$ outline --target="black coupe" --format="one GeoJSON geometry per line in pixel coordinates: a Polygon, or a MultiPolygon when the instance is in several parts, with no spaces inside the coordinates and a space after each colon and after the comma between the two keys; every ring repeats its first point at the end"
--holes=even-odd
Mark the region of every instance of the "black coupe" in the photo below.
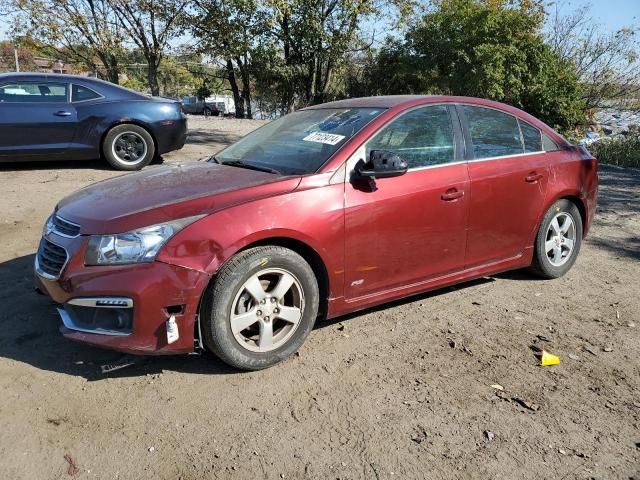
{"type": "Polygon", "coordinates": [[[185,142],[187,133],[187,121],[179,102],[160,98],[149,97],[101,80],[71,75],[20,73],[0,74],[0,161],[62,160],[103,158],[115,168],[121,170],[139,170],[159,155],[182,148],[185,142]]]}

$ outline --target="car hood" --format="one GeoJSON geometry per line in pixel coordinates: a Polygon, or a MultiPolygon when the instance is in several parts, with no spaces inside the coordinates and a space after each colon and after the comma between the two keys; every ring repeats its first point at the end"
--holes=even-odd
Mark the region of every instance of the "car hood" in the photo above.
{"type": "Polygon", "coordinates": [[[300,177],[284,177],[274,174],[247,169],[203,162],[195,162],[189,164],[152,168],[102,181],[86,187],[63,199],[55,209],[60,217],[80,225],[82,234],[122,233],[137,228],[186,217],[211,213],[233,205],[292,191],[300,183],[300,177]]]}

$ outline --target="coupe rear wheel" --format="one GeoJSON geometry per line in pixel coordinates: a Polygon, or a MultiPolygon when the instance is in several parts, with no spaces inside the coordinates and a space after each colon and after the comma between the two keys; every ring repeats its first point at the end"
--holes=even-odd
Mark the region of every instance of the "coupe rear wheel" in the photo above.
{"type": "Polygon", "coordinates": [[[280,362],[298,350],[312,329],[318,312],[319,294],[317,280],[310,266],[300,255],[286,248],[275,246],[264,246],[250,249],[239,254],[222,267],[215,280],[205,295],[201,310],[202,332],[205,345],[227,364],[246,370],[259,370],[280,362]]]}
{"type": "Polygon", "coordinates": [[[150,163],[155,154],[155,148],[153,140],[150,134],[143,128],[139,126],[131,124],[123,124],[112,128],[107,134],[103,143],[103,154],[107,161],[115,168],[119,170],[138,170],[150,163]]]}
{"type": "Polygon", "coordinates": [[[541,224],[536,238],[534,258],[531,268],[535,273],[545,278],[557,278],[565,274],[571,267],[575,261],[581,246],[582,234],[582,222],[580,213],[575,204],[565,198],[554,203],[546,213],[541,224]]]}

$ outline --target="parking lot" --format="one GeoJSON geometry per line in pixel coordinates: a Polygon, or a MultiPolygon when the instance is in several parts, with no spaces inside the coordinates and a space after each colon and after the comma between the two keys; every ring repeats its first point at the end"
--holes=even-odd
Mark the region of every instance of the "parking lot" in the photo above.
{"type": "MultiPolygon", "coordinates": [[[[304,478],[323,479],[455,478],[640,479],[640,171],[602,166],[599,209],[591,232],[573,269],[560,280],[540,281],[525,272],[512,272],[427,294],[317,325],[298,355],[270,369],[251,373],[233,371],[211,355],[141,358],[133,365],[105,375],[100,366],[118,362],[123,355],[69,342],[58,333],[59,319],[49,299],[32,292],[32,264],[44,221],[60,198],[90,183],[122,174],[99,162],[0,164],[2,191],[0,206],[0,329],[0,471],[5,479],[77,478],[256,479],[304,478]],[[545,349],[561,357],[560,365],[539,367],[531,346],[545,349]]],[[[216,151],[260,125],[262,121],[190,117],[190,136],[184,149],[164,156],[164,163],[190,162],[216,151]]]]}

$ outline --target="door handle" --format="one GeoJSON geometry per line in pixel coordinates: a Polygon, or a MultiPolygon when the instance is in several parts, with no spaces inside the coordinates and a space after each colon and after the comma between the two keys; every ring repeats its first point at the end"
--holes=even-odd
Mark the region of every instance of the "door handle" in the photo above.
{"type": "Polygon", "coordinates": [[[535,182],[539,180],[543,177],[543,174],[535,172],[531,172],[530,174],[525,177],[525,181],[529,183],[531,183],[535,182]]]}
{"type": "Polygon", "coordinates": [[[66,117],[71,115],[71,112],[67,111],[58,111],[54,113],[54,115],[62,117],[66,117]]]}
{"type": "Polygon", "coordinates": [[[464,191],[463,190],[459,190],[455,188],[451,188],[441,195],[441,199],[445,201],[453,201],[464,196],[464,191]]]}

